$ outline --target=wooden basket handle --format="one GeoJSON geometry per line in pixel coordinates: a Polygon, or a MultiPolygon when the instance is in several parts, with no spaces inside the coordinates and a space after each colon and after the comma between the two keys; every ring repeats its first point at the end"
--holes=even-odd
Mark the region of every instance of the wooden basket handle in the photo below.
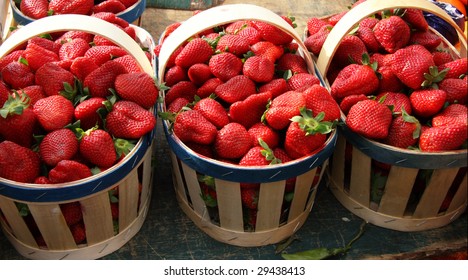
{"type": "Polygon", "coordinates": [[[388,1],[368,0],[358,5],[350,10],[346,14],[333,28],[326,39],[316,62],[318,71],[322,74],[326,75],[332,59],[341,41],[354,27],[358,23],[363,19],[382,10],[396,8],[416,8],[436,15],[440,17],[450,24],[457,32],[460,39],[460,54],[462,57],[466,57],[467,47],[466,37],[461,29],[455,22],[443,9],[432,3],[426,0],[396,0],[388,1]]]}
{"type": "Polygon", "coordinates": [[[122,30],[110,23],[98,18],[82,15],[66,14],[68,15],[59,15],[47,17],[35,21],[20,28],[16,31],[6,40],[0,46],[0,57],[4,56],[13,50],[21,44],[31,38],[45,33],[49,33],[74,30],[77,31],[82,31],[102,36],[116,44],[125,50],[134,57],[141,69],[152,76],[154,76],[154,71],[150,62],[141,48],[138,43],[122,30]]]}
{"type": "Polygon", "coordinates": [[[159,58],[159,67],[158,74],[159,78],[163,83],[165,69],[168,59],[173,52],[188,39],[193,36],[204,30],[229,23],[239,20],[254,20],[266,22],[273,25],[292,36],[301,49],[301,53],[304,55],[309,71],[314,73],[314,67],[312,58],[297,32],[283,19],[278,15],[271,11],[265,8],[250,4],[234,4],[230,5],[223,5],[205,10],[191,17],[185,21],[174,31],[165,40],[160,52],[159,58]]]}

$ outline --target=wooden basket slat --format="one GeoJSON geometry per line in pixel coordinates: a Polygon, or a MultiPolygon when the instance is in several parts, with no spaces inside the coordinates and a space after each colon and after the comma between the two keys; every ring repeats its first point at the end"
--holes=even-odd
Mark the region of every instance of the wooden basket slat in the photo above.
{"type": "Polygon", "coordinates": [[[70,230],[61,212],[59,204],[29,204],[28,207],[46,243],[49,250],[63,250],[76,249],[77,247],[70,230]]]}
{"type": "Polygon", "coordinates": [[[188,191],[191,200],[192,206],[197,213],[206,213],[206,206],[201,196],[201,191],[196,172],[185,164],[186,163],[181,162],[181,164],[185,181],[188,191]]]}
{"type": "Polygon", "coordinates": [[[136,218],[138,214],[137,212],[139,199],[139,181],[137,167],[131,171],[123,182],[119,184],[118,191],[119,189],[119,231],[124,229],[128,227],[136,218]]]}
{"type": "Polygon", "coordinates": [[[336,145],[332,158],[334,168],[331,169],[331,178],[336,182],[336,186],[341,187],[339,188],[344,188],[345,172],[345,157],[346,141],[343,137],[339,136],[336,145]]]}
{"type": "Polygon", "coordinates": [[[23,240],[24,243],[30,246],[37,247],[37,244],[32,234],[28,228],[24,220],[20,215],[18,209],[16,205],[13,201],[2,196],[0,196],[0,207],[5,217],[8,222],[9,227],[14,235],[19,239],[23,240]]]}
{"type": "Polygon", "coordinates": [[[256,231],[260,231],[278,227],[279,225],[281,215],[285,186],[285,180],[273,182],[267,183],[262,183],[260,186],[259,196],[257,217],[256,226],[256,231]]]}
{"type": "Polygon", "coordinates": [[[174,152],[170,151],[171,161],[172,165],[173,183],[177,192],[180,194],[180,198],[184,200],[184,201],[188,203],[188,198],[185,189],[182,174],[179,169],[180,168],[179,164],[180,164],[174,152]]]}
{"type": "Polygon", "coordinates": [[[227,181],[215,178],[216,190],[218,205],[219,212],[220,226],[228,230],[239,231],[244,231],[244,227],[242,205],[240,186],[240,184],[236,182],[227,181]]]}
{"type": "Polygon", "coordinates": [[[461,183],[452,200],[448,209],[447,210],[448,214],[454,211],[464,204],[466,205],[467,203],[468,183],[468,179],[467,181],[468,174],[465,174],[465,175],[461,183]]]}
{"type": "Polygon", "coordinates": [[[101,242],[110,238],[114,236],[112,217],[109,195],[107,191],[105,191],[97,195],[88,197],[80,201],[82,209],[84,223],[85,225],[87,241],[88,245],[92,245],[101,242]]]}
{"type": "Polygon", "coordinates": [[[153,180],[153,164],[152,160],[153,152],[150,148],[145,155],[143,160],[142,181],[142,188],[140,196],[140,204],[138,208],[139,214],[138,212],[138,216],[142,210],[145,203],[146,203],[146,199],[143,199],[150,196],[151,189],[153,180]]]}
{"type": "Polygon", "coordinates": [[[314,168],[309,171],[297,177],[294,192],[294,196],[290,208],[289,212],[288,221],[290,221],[298,217],[305,209],[309,196],[310,190],[314,181],[317,172],[317,168],[314,168]]]}
{"type": "Polygon", "coordinates": [[[358,149],[353,149],[352,156],[351,178],[350,183],[350,192],[349,190],[350,197],[357,201],[366,207],[369,207],[371,183],[371,159],[368,157],[358,149]]]}
{"type": "Polygon", "coordinates": [[[425,218],[430,217],[437,216],[441,205],[454,179],[458,172],[459,168],[449,168],[445,169],[438,169],[434,170],[429,183],[426,188],[416,208],[414,213],[414,217],[419,218],[425,218]]]}
{"type": "Polygon", "coordinates": [[[385,186],[385,190],[379,205],[378,212],[386,213],[386,214],[399,217],[403,217],[406,209],[408,200],[410,196],[415,180],[419,170],[417,169],[400,167],[398,166],[392,166],[385,186]]]}

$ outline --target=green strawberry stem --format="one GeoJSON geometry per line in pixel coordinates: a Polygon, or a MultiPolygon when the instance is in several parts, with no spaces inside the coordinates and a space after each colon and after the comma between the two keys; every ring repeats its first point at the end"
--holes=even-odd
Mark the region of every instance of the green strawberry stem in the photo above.
{"type": "Polygon", "coordinates": [[[205,184],[210,187],[214,190],[215,190],[215,181],[214,177],[206,175],[198,175],[197,178],[198,181],[205,184]]]}
{"type": "Polygon", "coordinates": [[[415,139],[419,138],[421,131],[421,125],[418,119],[413,116],[409,115],[405,110],[404,108],[401,109],[402,112],[402,116],[405,122],[414,123],[416,126],[415,130],[413,132],[413,139],[415,139]]]}
{"type": "Polygon", "coordinates": [[[117,155],[118,159],[119,158],[128,154],[135,146],[135,141],[128,140],[119,138],[114,138],[114,147],[116,151],[117,155]]]}
{"type": "Polygon", "coordinates": [[[265,141],[260,138],[258,138],[258,141],[260,145],[263,149],[262,148],[261,153],[266,159],[266,160],[270,162],[270,165],[279,164],[281,163],[281,160],[275,157],[274,153],[265,141]]]}
{"type": "Polygon", "coordinates": [[[421,85],[421,87],[426,88],[431,88],[438,89],[438,83],[442,81],[445,77],[449,70],[449,68],[446,68],[441,71],[439,71],[437,66],[430,66],[429,69],[429,73],[424,73],[424,76],[425,80],[421,85]]]}
{"type": "Polygon", "coordinates": [[[30,97],[26,94],[25,93],[19,94],[15,91],[14,97],[13,95],[9,95],[7,100],[4,104],[2,108],[0,110],[0,115],[1,117],[6,118],[10,115],[20,115],[23,113],[24,109],[28,108],[30,104],[30,97]]]}
{"type": "Polygon", "coordinates": [[[290,120],[298,123],[300,128],[308,135],[313,135],[317,133],[326,134],[330,133],[333,129],[334,123],[326,121],[322,121],[325,115],[324,112],[321,112],[314,118],[311,110],[306,108],[305,106],[300,109],[301,116],[295,116],[290,120]]]}

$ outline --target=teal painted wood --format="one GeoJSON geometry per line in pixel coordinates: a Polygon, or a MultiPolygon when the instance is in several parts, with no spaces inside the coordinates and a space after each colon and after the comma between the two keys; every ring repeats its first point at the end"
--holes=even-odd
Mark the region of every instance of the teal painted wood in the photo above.
{"type": "Polygon", "coordinates": [[[171,0],[147,0],[147,7],[151,7],[167,9],[193,10],[201,9],[205,9],[211,7],[215,5],[220,1],[216,0],[175,0],[177,1],[171,0]]]}

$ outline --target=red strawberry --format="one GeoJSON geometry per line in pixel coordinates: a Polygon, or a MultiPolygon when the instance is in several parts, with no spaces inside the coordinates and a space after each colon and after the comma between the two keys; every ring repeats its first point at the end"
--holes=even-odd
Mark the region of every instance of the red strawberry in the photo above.
{"type": "Polygon", "coordinates": [[[301,92],[292,91],[288,91],[272,100],[270,107],[267,110],[265,114],[265,120],[267,121],[268,125],[277,130],[279,130],[289,127],[290,119],[295,116],[300,115],[300,109],[306,105],[305,99],[301,92]]]}
{"type": "MultiPolygon", "coordinates": [[[[265,150],[263,147],[259,146],[255,146],[251,148],[250,148],[246,154],[240,159],[239,164],[239,165],[244,166],[262,166],[269,165],[271,160],[268,160],[264,154],[265,150]]],[[[248,189],[246,188],[241,188],[244,189],[248,189]]],[[[272,153],[271,149],[270,152],[272,153]]]]}
{"type": "Polygon", "coordinates": [[[446,101],[446,96],[447,96],[446,92],[442,90],[431,89],[417,90],[413,92],[410,96],[411,105],[413,109],[413,113],[418,116],[425,117],[429,117],[434,115],[441,110],[444,105],[446,101]]]}
{"type": "Polygon", "coordinates": [[[39,100],[46,97],[46,95],[42,87],[38,85],[32,85],[27,87],[26,87],[15,93],[15,91],[13,94],[19,93],[20,96],[24,94],[26,94],[30,99],[30,105],[33,105],[39,100]]]}
{"type": "Polygon", "coordinates": [[[236,122],[242,125],[248,129],[253,125],[261,121],[262,116],[266,110],[268,102],[273,98],[270,92],[265,92],[251,95],[244,100],[236,102],[230,105],[229,114],[231,121],[236,122]]]}
{"type": "Polygon", "coordinates": [[[136,103],[144,108],[149,109],[155,105],[159,94],[159,92],[154,79],[148,73],[144,72],[138,73],[129,73],[118,75],[115,80],[114,86],[117,93],[121,98],[127,100],[132,101],[136,103]]]}
{"type": "Polygon", "coordinates": [[[24,15],[33,19],[39,19],[48,16],[48,10],[49,2],[46,0],[24,0],[20,2],[20,9],[21,11],[24,15]]]}
{"type": "Polygon", "coordinates": [[[318,32],[322,27],[327,25],[327,22],[322,19],[315,17],[310,17],[312,18],[308,18],[306,22],[307,32],[308,30],[308,36],[310,36],[318,32]]]}
{"type": "Polygon", "coordinates": [[[23,147],[11,141],[6,140],[0,143],[0,177],[17,182],[32,183],[35,178],[39,176],[40,168],[40,163],[39,156],[29,148],[23,147]]]}
{"type": "Polygon", "coordinates": [[[54,41],[57,42],[55,43],[62,44],[66,42],[71,39],[71,40],[79,38],[83,39],[87,42],[90,43],[92,42],[95,35],[94,34],[82,31],[81,31],[71,30],[73,31],[68,31],[64,33],[58,38],[54,41]]]}
{"type": "Polygon", "coordinates": [[[406,94],[402,93],[386,92],[384,92],[377,95],[376,99],[378,100],[383,99],[381,103],[388,106],[392,106],[393,108],[393,113],[396,113],[401,114],[403,108],[410,116],[412,113],[412,108],[411,103],[409,98],[406,94]]]}
{"type": "Polygon", "coordinates": [[[211,57],[208,64],[211,71],[213,75],[223,81],[226,81],[240,74],[242,70],[243,66],[242,60],[233,54],[227,52],[223,53],[217,54],[211,57]]]}
{"type": "Polygon", "coordinates": [[[98,66],[94,61],[94,59],[87,57],[78,57],[73,60],[73,62],[70,67],[70,72],[80,81],[84,81],[87,75],[88,75],[92,72],[98,68],[98,66]]]}
{"type": "Polygon", "coordinates": [[[206,64],[200,63],[198,63],[193,65],[188,69],[187,74],[189,78],[195,85],[199,86],[203,84],[209,79],[213,77],[213,75],[211,72],[210,67],[206,64]]]}
{"type": "Polygon", "coordinates": [[[343,98],[340,103],[340,108],[343,112],[346,116],[347,115],[351,107],[358,102],[363,100],[367,100],[369,98],[365,95],[361,94],[357,94],[355,95],[350,95],[343,98]]]}
{"type": "Polygon", "coordinates": [[[259,188],[257,187],[251,187],[249,188],[241,188],[241,199],[243,206],[247,207],[248,209],[255,210],[257,209],[258,205],[259,188]]]}
{"type": "Polygon", "coordinates": [[[429,72],[429,68],[435,65],[431,53],[427,49],[420,45],[411,45],[404,48],[397,50],[391,57],[391,67],[394,74],[407,86],[413,89],[419,89],[425,80],[424,74],[429,72]]]}
{"type": "Polygon", "coordinates": [[[40,176],[36,178],[33,183],[36,184],[51,184],[50,180],[45,176],[40,176]]]}
{"type": "Polygon", "coordinates": [[[459,123],[437,127],[431,127],[426,129],[422,131],[419,142],[419,146],[422,151],[429,152],[433,152],[454,150],[458,148],[466,141],[467,137],[467,126],[459,123]]]}
{"type": "Polygon", "coordinates": [[[341,19],[348,11],[343,11],[339,13],[333,15],[328,18],[328,23],[334,26],[338,23],[339,19],[340,21],[341,19]]]}
{"type": "Polygon", "coordinates": [[[99,13],[105,13],[103,12],[116,14],[121,12],[125,10],[126,8],[124,4],[118,0],[106,0],[94,6],[93,5],[92,11],[94,14],[99,13]]]}
{"type": "Polygon", "coordinates": [[[447,106],[444,110],[432,118],[432,126],[437,127],[449,125],[456,123],[462,124],[466,126],[468,121],[467,117],[468,113],[468,109],[466,106],[459,104],[452,104],[447,106]]]}
{"type": "Polygon", "coordinates": [[[50,166],[54,166],[62,160],[69,160],[74,157],[78,150],[78,141],[75,135],[71,130],[66,128],[62,128],[53,131],[49,133],[44,137],[39,146],[39,154],[43,162],[50,166]]]}
{"type": "Polygon", "coordinates": [[[113,140],[110,134],[104,130],[92,128],[86,131],[80,131],[79,144],[79,149],[80,153],[86,160],[95,165],[99,167],[106,168],[110,167],[116,162],[117,158],[113,140]]]}
{"type": "Polygon", "coordinates": [[[319,55],[320,52],[324,43],[327,38],[329,33],[332,28],[332,25],[327,25],[322,27],[319,31],[312,35],[307,37],[304,42],[304,44],[309,51],[315,55],[319,55]]]}
{"type": "Polygon", "coordinates": [[[373,30],[376,38],[379,42],[382,47],[389,53],[394,53],[398,50],[406,46],[410,39],[410,34],[411,32],[409,27],[406,23],[401,17],[397,16],[390,16],[389,18],[385,18],[379,21],[375,26],[373,30]]]}
{"type": "Polygon", "coordinates": [[[284,31],[273,25],[265,22],[257,21],[253,21],[252,23],[255,28],[259,31],[263,39],[263,40],[271,42],[276,45],[282,45],[290,43],[292,39],[291,35],[290,35],[284,31]]]}
{"type": "Polygon", "coordinates": [[[118,0],[124,4],[126,8],[127,8],[133,5],[139,1],[137,0],[118,0]]]}
{"type": "Polygon", "coordinates": [[[195,84],[190,81],[181,81],[174,85],[166,92],[165,99],[166,104],[169,104],[176,99],[182,97],[188,99],[190,102],[194,100],[194,97],[197,93],[197,88],[195,84]]]}
{"type": "Polygon", "coordinates": [[[231,104],[237,101],[241,101],[245,99],[251,95],[256,93],[256,87],[254,82],[244,75],[239,75],[230,79],[223,84],[218,86],[215,90],[215,94],[221,99],[226,102],[231,104]]]}
{"type": "Polygon", "coordinates": [[[80,126],[83,130],[87,130],[97,125],[100,127],[103,125],[102,120],[98,112],[99,109],[105,109],[104,103],[106,99],[99,97],[92,97],[87,99],[76,105],[74,112],[74,118],[80,121],[80,126]]]}
{"type": "Polygon", "coordinates": [[[23,55],[24,50],[17,50],[8,54],[1,58],[0,59],[0,71],[7,65],[12,62],[14,61],[18,61],[23,55]]]}
{"type": "Polygon", "coordinates": [[[72,73],[62,68],[54,63],[47,63],[40,67],[37,71],[35,77],[35,83],[41,86],[47,96],[52,96],[61,94],[64,91],[68,91],[66,87],[73,87],[75,79],[72,73]]]}
{"type": "Polygon", "coordinates": [[[216,87],[224,83],[223,82],[223,81],[218,78],[212,78],[208,80],[205,83],[197,89],[196,94],[197,95],[201,98],[203,98],[207,97],[213,93],[215,92],[216,87]]]}
{"type": "Polygon", "coordinates": [[[179,53],[175,59],[175,63],[180,66],[184,68],[188,68],[192,65],[198,63],[207,63],[213,54],[213,49],[206,40],[200,38],[196,38],[188,42],[184,47],[180,53],[179,53]]]}
{"type": "Polygon", "coordinates": [[[94,1],[92,0],[76,0],[72,1],[66,0],[50,0],[49,5],[49,9],[52,10],[54,15],[65,14],[78,14],[89,15],[94,5],[94,1]]]}
{"type": "Polygon", "coordinates": [[[181,111],[183,108],[188,106],[190,102],[188,99],[181,97],[179,98],[177,98],[168,105],[166,109],[167,112],[173,113],[175,114],[181,111]]]}
{"type": "Polygon", "coordinates": [[[131,139],[138,139],[153,130],[153,129],[156,124],[156,118],[152,113],[133,102],[125,100],[121,100],[116,102],[113,106],[111,111],[108,114],[106,120],[106,128],[111,135],[118,138],[131,139]]]}
{"type": "Polygon", "coordinates": [[[196,103],[193,109],[200,111],[205,118],[213,124],[219,129],[223,127],[229,123],[229,118],[227,113],[223,106],[219,102],[214,99],[210,98],[203,98],[196,103]]]}
{"type": "Polygon", "coordinates": [[[418,44],[423,46],[430,51],[435,49],[439,46],[442,41],[442,38],[430,31],[419,31],[417,32],[412,32],[411,34],[409,43],[412,44],[418,44]]]}
{"type": "Polygon", "coordinates": [[[251,46],[251,50],[255,55],[256,56],[261,56],[266,58],[272,62],[275,63],[277,59],[278,59],[283,55],[284,51],[284,49],[280,46],[278,46],[268,41],[261,41],[251,46]]]}
{"type": "Polygon", "coordinates": [[[387,106],[374,100],[364,100],[357,103],[350,109],[346,119],[346,123],[351,130],[366,137],[373,139],[383,139],[387,137],[389,128],[392,121],[392,112],[387,106]]]}
{"type": "Polygon", "coordinates": [[[306,102],[306,107],[312,111],[314,115],[316,115],[322,112],[325,114],[323,121],[330,121],[339,120],[341,113],[340,108],[333,98],[332,98],[327,89],[319,85],[314,85],[303,92],[304,97],[306,102]]]}
{"type": "Polygon", "coordinates": [[[18,61],[14,61],[2,68],[1,73],[4,82],[9,85],[13,89],[18,89],[26,87],[34,84],[34,74],[30,67],[18,61]]]}
{"type": "Polygon", "coordinates": [[[255,82],[262,83],[266,83],[272,80],[275,73],[275,64],[266,58],[259,56],[252,56],[247,59],[244,63],[242,72],[246,76],[255,82]]]}
{"type": "Polygon", "coordinates": [[[367,49],[364,43],[358,36],[352,35],[346,35],[340,43],[338,48],[332,60],[334,64],[341,68],[352,63],[362,64],[362,58],[363,54],[367,53],[367,49]]]}
{"type": "Polygon", "coordinates": [[[68,226],[71,226],[76,224],[82,221],[83,217],[82,209],[81,206],[80,202],[76,201],[77,202],[72,202],[61,204],[60,205],[61,210],[62,214],[66,221],[68,226]]]}
{"type": "Polygon", "coordinates": [[[383,65],[379,67],[377,71],[380,75],[379,76],[379,86],[377,90],[377,92],[399,92],[404,89],[404,85],[400,80],[394,73],[389,65],[383,65]]]}
{"type": "Polygon", "coordinates": [[[331,86],[331,95],[337,100],[341,99],[347,96],[352,95],[360,94],[369,95],[373,93],[379,86],[379,81],[377,76],[372,68],[368,65],[350,64],[341,70],[331,86]]]}
{"type": "Polygon", "coordinates": [[[141,72],[141,69],[134,57],[128,54],[114,59],[114,61],[118,62],[123,65],[128,73],[136,73],[141,72]]]}
{"type": "Polygon", "coordinates": [[[290,77],[287,82],[288,86],[288,90],[295,90],[300,91],[312,86],[320,83],[320,81],[315,75],[308,73],[297,73],[290,77]]]}
{"type": "Polygon", "coordinates": [[[49,180],[54,184],[71,182],[77,180],[83,179],[92,176],[92,172],[86,165],[73,160],[61,160],[55,167],[49,171],[49,180]]]}
{"type": "Polygon", "coordinates": [[[461,75],[466,74],[468,73],[468,58],[464,57],[466,58],[460,58],[444,64],[438,66],[439,71],[441,71],[446,68],[450,68],[445,76],[445,78],[460,78],[461,75]]]}
{"type": "Polygon", "coordinates": [[[359,26],[359,29],[358,29],[356,34],[359,38],[364,44],[367,51],[371,53],[373,53],[378,52],[380,48],[380,44],[376,38],[373,31],[370,27],[367,27],[359,26]]]}
{"type": "Polygon", "coordinates": [[[359,28],[363,27],[364,28],[369,28],[373,29],[375,26],[379,21],[380,20],[376,18],[371,16],[364,19],[359,22],[359,28]]]}
{"type": "Polygon", "coordinates": [[[83,83],[83,86],[88,88],[89,92],[92,97],[101,97],[105,98],[106,96],[111,95],[110,88],[114,88],[114,84],[117,77],[121,74],[126,74],[126,69],[119,63],[112,60],[104,63],[98,68],[86,76],[83,83]]]}
{"type": "Polygon", "coordinates": [[[300,56],[295,54],[289,53],[284,53],[278,60],[276,64],[276,69],[281,71],[285,71],[290,70],[293,74],[302,73],[308,73],[307,65],[303,57],[300,56]]]}
{"type": "Polygon", "coordinates": [[[218,42],[216,47],[216,51],[225,52],[229,52],[239,57],[241,57],[250,50],[250,48],[249,41],[244,37],[234,34],[226,34],[221,37],[218,42]]]}
{"type": "Polygon", "coordinates": [[[203,156],[210,158],[214,158],[214,155],[213,150],[211,145],[204,145],[192,142],[189,142],[184,144],[188,145],[186,146],[195,152],[203,156]]]}
{"type": "Polygon", "coordinates": [[[84,56],[90,47],[88,43],[85,39],[78,38],[64,43],[61,47],[59,51],[59,58],[62,60],[74,60],[75,58],[84,56]]]}
{"type": "Polygon", "coordinates": [[[273,149],[277,147],[279,144],[279,139],[280,141],[279,134],[274,130],[268,126],[263,123],[259,122],[251,126],[248,130],[249,133],[251,137],[253,145],[255,146],[259,146],[259,138],[263,140],[269,147],[273,149]]]}
{"type": "Polygon", "coordinates": [[[287,91],[288,91],[288,86],[286,80],[282,78],[276,78],[278,79],[274,79],[267,83],[260,86],[258,90],[259,93],[268,91],[271,92],[273,98],[274,98],[282,94],[287,91]]]}
{"type": "Polygon", "coordinates": [[[30,98],[26,95],[14,96],[10,95],[1,109],[0,107],[0,138],[14,142],[22,146],[29,148],[31,145],[33,132],[36,126],[37,120],[36,116],[30,106],[30,98]]]}
{"type": "Polygon", "coordinates": [[[259,31],[253,27],[248,26],[244,28],[237,33],[239,36],[243,37],[248,41],[249,45],[250,46],[255,44],[261,41],[262,39],[261,35],[259,31]]]}
{"type": "Polygon", "coordinates": [[[111,205],[111,209],[112,219],[114,220],[118,220],[119,216],[119,206],[118,202],[115,202],[110,204],[111,205]]]}
{"type": "Polygon", "coordinates": [[[383,142],[389,145],[401,148],[406,149],[416,144],[419,138],[421,130],[421,126],[418,120],[414,117],[409,115],[403,110],[401,115],[395,118],[392,122],[390,126],[388,135],[383,142]]]}
{"type": "Polygon", "coordinates": [[[231,122],[218,131],[215,139],[214,146],[216,153],[220,158],[231,159],[236,159],[240,158],[245,155],[253,145],[249,134],[245,127],[240,124],[231,122]]]}
{"type": "Polygon", "coordinates": [[[85,242],[86,238],[86,232],[85,227],[83,222],[72,225],[70,228],[70,230],[74,239],[75,243],[78,244],[85,242]]]}
{"type": "Polygon", "coordinates": [[[185,81],[189,80],[185,69],[179,66],[175,65],[169,68],[168,68],[164,76],[164,81],[166,86],[171,87],[177,83],[181,81],[185,81]]]}
{"type": "Polygon", "coordinates": [[[416,29],[422,31],[427,31],[429,26],[423,14],[422,10],[417,9],[413,8],[406,8],[404,12],[402,19],[406,21],[410,26],[411,28],[416,29]]]}
{"type": "Polygon", "coordinates": [[[194,110],[186,110],[188,111],[183,111],[178,114],[175,120],[173,128],[174,133],[183,143],[190,142],[207,145],[213,143],[216,137],[217,133],[216,127],[210,122],[206,119],[200,111],[194,110]]]}
{"type": "Polygon", "coordinates": [[[111,59],[127,55],[126,51],[120,47],[116,46],[94,46],[89,49],[86,52],[84,56],[89,58],[93,58],[98,66],[100,66],[111,59]]]}
{"type": "Polygon", "coordinates": [[[451,104],[455,103],[466,104],[467,102],[467,98],[468,86],[467,77],[466,75],[463,79],[447,78],[443,80],[438,85],[439,88],[447,93],[447,97],[446,101],[450,103],[451,104]]]}
{"type": "Polygon", "coordinates": [[[33,109],[41,126],[47,131],[51,131],[62,128],[72,122],[74,114],[74,107],[72,102],[64,97],[60,95],[53,95],[39,100],[34,104],[33,109]]]}
{"type": "Polygon", "coordinates": [[[449,53],[445,51],[436,51],[432,53],[432,55],[433,59],[436,66],[440,66],[441,65],[452,61],[453,59],[450,53],[449,53]]]}

